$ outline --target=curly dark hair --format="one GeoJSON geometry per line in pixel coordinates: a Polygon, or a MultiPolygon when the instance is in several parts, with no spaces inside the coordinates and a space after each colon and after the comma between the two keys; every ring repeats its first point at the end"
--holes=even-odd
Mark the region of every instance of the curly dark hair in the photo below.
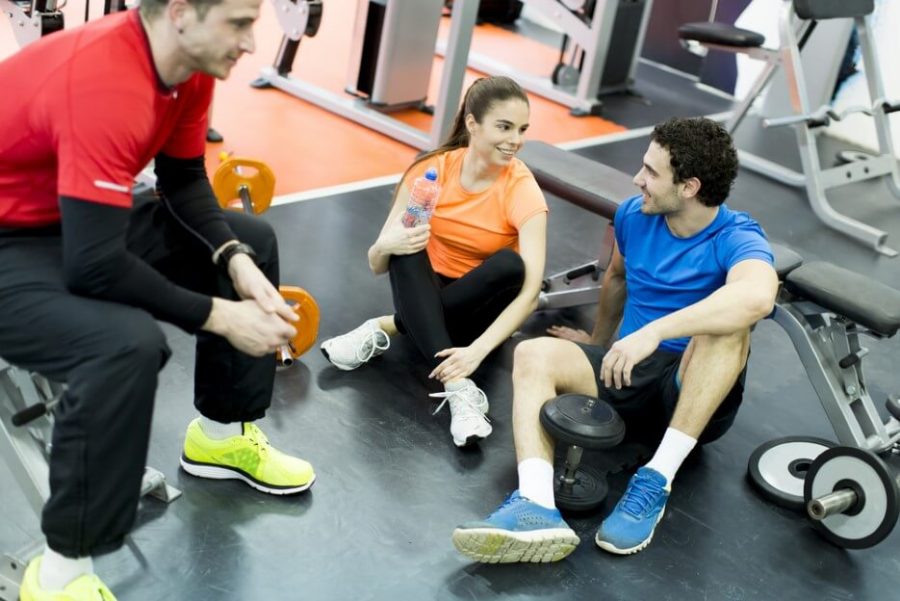
{"type": "Polygon", "coordinates": [[[702,183],[697,198],[704,206],[715,207],[721,205],[726,199],[737,176],[738,164],[737,154],[731,137],[722,125],[709,119],[708,118],[672,118],[654,128],[650,139],[669,152],[675,183],[680,183],[692,178],[696,178],[702,183]]]}

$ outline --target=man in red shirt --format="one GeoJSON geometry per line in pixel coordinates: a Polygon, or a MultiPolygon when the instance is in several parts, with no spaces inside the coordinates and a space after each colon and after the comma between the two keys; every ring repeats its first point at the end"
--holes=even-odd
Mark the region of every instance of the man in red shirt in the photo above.
{"type": "Polygon", "coordinates": [[[171,354],[157,320],[167,321],[197,335],[194,403],[202,416],[189,425],[180,465],[188,472],[199,477],[240,479],[263,492],[282,495],[306,490],[316,478],[309,463],[273,450],[253,422],[263,416],[271,401],[275,364],[272,353],[294,335],[297,316],[278,294],[278,255],[274,231],[262,220],[218,208],[204,168],[204,141],[214,77],[224,79],[240,56],[255,49],[252,28],[262,0],[144,0],[141,7],[38,40],[0,64],[0,180],[0,352],[7,361],[67,383],[68,387],[56,411],[50,467],[51,492],[41,519],[48,548],[27,568],[21,590],[22,600],[113,600],[113,596],[92,571],[91,555],[117,548],[133,524],[146,455],[158,372],[171,354]],[[132,178],[154,158],[160,198],[131,198],[132,178]]]}

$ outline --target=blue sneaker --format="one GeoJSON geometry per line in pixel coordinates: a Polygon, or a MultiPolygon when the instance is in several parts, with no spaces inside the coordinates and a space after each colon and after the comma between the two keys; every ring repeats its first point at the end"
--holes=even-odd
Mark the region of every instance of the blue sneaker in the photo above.
{"type": "Polygon", "coordinates": [[[546,508],[533,502],[514,491],[492,514],[482,521],[466,523],[455,529],[452,536],[453,544],[459,552],[477,561],[487,563],[504,563],[523,562],[542,563],[558,561],[569,555],[581,540],[562,518],[558,510],[546,508]]]}
{"type": "Polygon", "coordinates": [[[641,551],[650,543],[657,523],[662,519],[669,494],[666,478],[655,470],[642,466],[631,479],[626,490],[611,514],[603,521],[596,534],[595,541],[600,548],[615,554],[627,555],[641,551]]]}

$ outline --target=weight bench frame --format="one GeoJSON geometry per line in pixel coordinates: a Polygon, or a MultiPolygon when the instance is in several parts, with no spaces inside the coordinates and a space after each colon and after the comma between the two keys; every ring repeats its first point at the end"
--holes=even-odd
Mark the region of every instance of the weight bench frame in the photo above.
{"type": "MultiPolygon", "coordinates": [[[[39,520],[44,503],[49,496],[49,468],[47,459],[51,446],[52,422],[50,412],[64,391],[65,387],[42,376],[13,366],[0,358],[0,454],[6,462],[29,505],[39,520]],[[42,414],[29,423],[15,426],[16,416],[26,410],[33,411],[35,407],[44,407],[42,414]]],[[[18,599],[20,583],[27,563],[43,549],[44,539],[38,539],[13,552],[3,554],[0,566],[0,601],[14,601],[18,599]]],[[[163,474],[152,467],[146,467],[141,486],[141,496],[148,495],[169,504],[182,495],[181,491],[167,483],[163,474]]]]}

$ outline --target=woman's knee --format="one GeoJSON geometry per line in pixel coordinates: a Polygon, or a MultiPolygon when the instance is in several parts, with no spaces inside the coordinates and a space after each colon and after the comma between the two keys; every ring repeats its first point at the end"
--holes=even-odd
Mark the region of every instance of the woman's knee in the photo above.
{"type": "Polygon", "coordinates": [[[521,286],[524,281],[525,275],[525,265],[521,256],[516,252],[510,249],[502,249],[487,259],[486,262],[490,262],[495,274],[495,285],[514,286],[521,286]]]}
{"type": "Polygon", "coordinates": [[[389,272],[392,277],[407,278],[427,275],[429,278],[432,272],[426,250],[423,250],[418,252],[406,255],[391,255],[388,266],[389,272]]]}

